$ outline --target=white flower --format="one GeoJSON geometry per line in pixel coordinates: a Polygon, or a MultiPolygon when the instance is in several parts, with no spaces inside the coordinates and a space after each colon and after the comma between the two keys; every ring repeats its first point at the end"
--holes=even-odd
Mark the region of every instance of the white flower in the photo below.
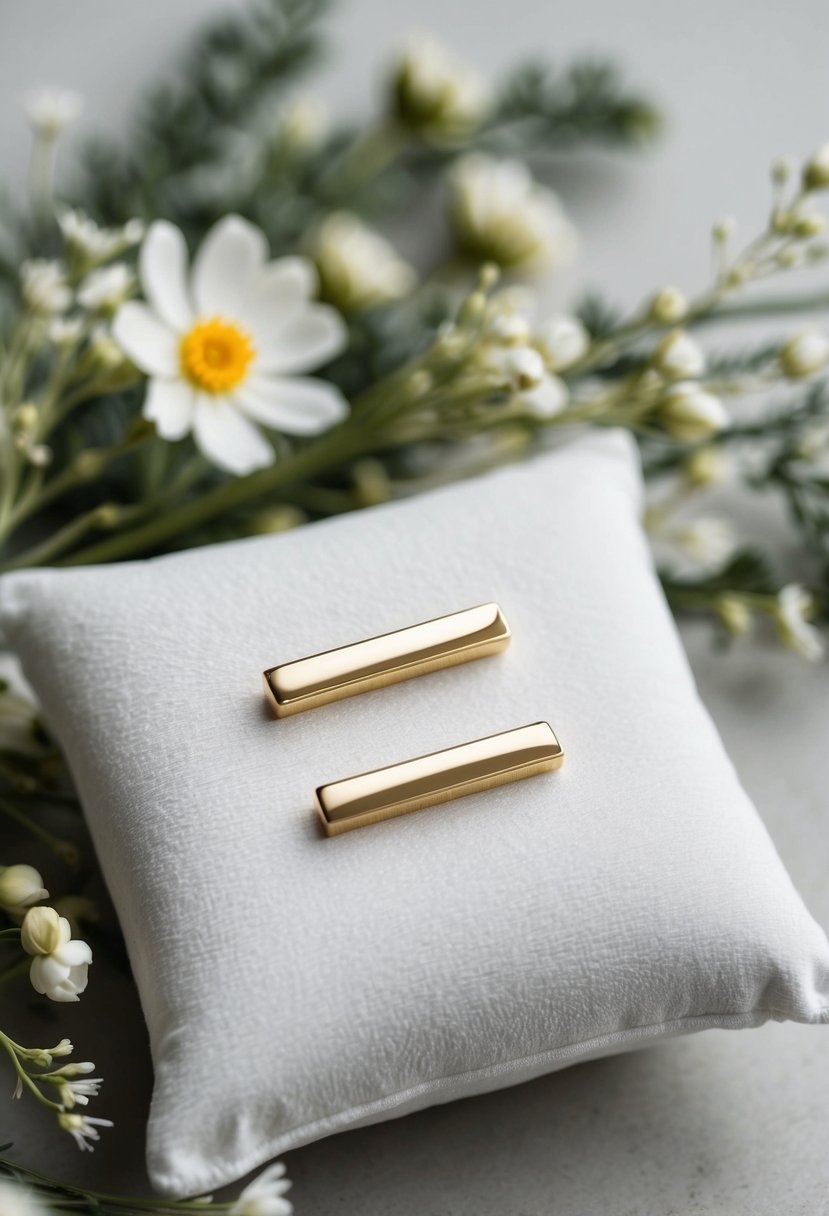
{"type": "Polygon", "coordinates": [[[61,1129],[67,1131],[74,1139],[78,1148],[82,1151],[94,1151],[93,1143],[101,1139],[97,1127],[103,1127],[111,1128],[115,1125],[110,1120],[81,1115],[71,1112],[61,1112],[57,1117],[58,1123],[61,1129]]]}
{"type": "Polygon", "coordinates": [[[260,1176],[243,1189],[239,1197],[230,1210],[229,1216],[291,1216],[294,1207],[284,1196],[292,1184],[285,1176],[285,1165],[280,1162],[267,1167],[260,1176]]]}
{"type": "Polygon", "coordinates": [[[702,389],[694,382],[676,384],[667,395],[659,409],[659,417],[667,433],[681,442],[694,442],[704,440],[717,433],[728,425],[728,417],[722,404],[718,398],[702,389]]]}
{"type": "Polygon", "coordinates": [[[673,380],[689,380],[699,377],[705,369],[705,357],[699,345],[685,332],[678,330],[670,333],[658,344],[653,356],[653,365],[665,378],[673,380]]]}
{"type": "Polygon", "coordinates": [[[733,528],[728,520],[713,516],[702,516],[669,532],[669,539],[686,553],[697,563],[703,567],[716,570],[721,568],[733,552],[736,545],[736,536],[733,528]]]}
{"type": "Polygon", "coordinates": [[[784,587],[778,595],[775,619],[779,636],[784,645],[793,650],[806,660],[813,662],[818,661],[824,653],[824,643],[818,629],[807,620],[814,608],[813,598],[801,585],[791,584],[784,587]]]}
{"type": "Polygon", "coordinates": [[[822,370],[829,364],[829,338],[814,328],[808,328],[789,338],[781,348],[779,356],[781,367],[785,375],[793,379],[805,378],[822,370]]]}
{"type": "Polygon", "coordinates": [[[515,344],[511,345],[497,345],[486,347],[483,353],[483,361],[486,368],[496,376],[503,388],[512,391],[525,390],[537,387],[545,377],[545,368],[543,360],[538,352],[528,345],[515,344]]]}
{"type": "Polygon", "coordinates": [[[21,291],[24,304],[32,312],[42,316],[48,316],[64,312],[72,303],[72,293],[67,281],[65,269],[60,262],[46,259],[31,259],[23,262],[20,269],[21,291]]]}
{"type": "Polygon", "coordinates": [[[281,112],[279,131],[282,146],[293,152],[308,152],[318,147],[326,135],[328,127],[328,115],[325,105],[315,96],[304,95],[293,98],[287,102],[281,112]]]}
{"type": "Polygon", "coordinates": [[[90,1098],[98,1096],[104,1079],[82,1075],[94,1071],[95,1065],[91,1062],[82,1062],[73,1065],[69,1064],[42,1077],[58,1088],[60,1102],[67,1109],[73,1109],[75,1105],[87,1106],[90,1098]]]}
{"type": "Polygon", "coordinates": [[[821,190],[829,187],[829,143],[825,143],[814,152],[806,164],[803,175],[804,185],[807,190],[821,190]]]}
{"type": "Polygon", "coordinates": [[[439,143],[457,141],[466,136],[480,124],[491,104],[491,96],[482,76],[433,37],[426,36],[415,40],[403,54],[393,73],[392,85],[393,103],[398,118],[425,137],[439,143]]]}
{"type": "Polygon", "coordinates": [[[33,1192],[21,1185],[3,1180],[0,1184],[0,1215],[5,1216],[48,1216],[48,1210],[40,1201],[33,1192]]]}
{"type": "Polygon", "coordinates": [[[582,322],[576,317],[568,315],[558,315],[550,318],[539,327],[535,335],[536,343],[550,369],[556,372],[564,371],[583,357],[590,347],[590,337],[582,322]]]}
{"type": "Polygon", "coordinates": [[[62,208],[57,211],[57,218],[65,242],[71,254],[75,255],[82,264],[90,268],[107,261],[141,240],[144,234],[144,225],[139,219],[132,219],[120,228],[101,228],[81,210],[62,208]]]}
{"type": "Polygon", "coordinates": [[[35,990],[58,1002],[76,1002],[88,983],[88,965],[92,963],[92,953],[88,944],[81,940],[72,940],[69,922],[50,907],[35,907],[27,912],[21,928],[21,943],[25,951],[34,957],[30,969],[30,979],[35,990]]]}
{"type": "Polygon", "coordinates": [[[76,292],[78,303],[89,312],[111,313],[117,310],[130,294],[135,282],[132,271],[124,262],[92,270],[86,277],[76,292]]]}
{"type": "Polygon", "coordinates": [[[559,265],[573,259],[577,244],[576,232],[554,192],[535,182],[526,164],[513,160],[500,161],[480,154],[469,154],[458,161],[450,176],[450,216],[457,241],[464,252],[480,261],[491,261],[507,268],[524,268],[542,264],[559,265]]]}
{"type": "Polygon", "coordinates": [[[656,293],[651,300],[649,307],[649,315],[654,322],[661,325],[675,324],[684,318],[688,309],[688,302],[686,296],[679,289],[669,286],[656,293]]]}
{"type": "Polygon", "coordinates": [[[24,95],[24,107],[29,121],[36,132],[44,138],[53,139],[78,118],[83,107],[83,100],[77,93],[67,90],[43,86],[24,95]]]}
{"type": "Polygon", "coordinates": [[[347,406],[339,391],[324,381],[297,375],[331,359],[345,344],[345,326],[334,309],[310,301],[316,285],[312,266],[303,258],[291,257],[268,263],[267,241],[261,231],[237,216],[228,216],[215,225],[201,245],[188,278],[187,248],[180,230],[164,221],[153,223],[142,246],[139,265],[141,282],[148,304],[130,300],[120,308],[113,325],[113,335],[133,362],[151,377],[143,410],[163,438],[176,441],[192,431],[201,453],[218,466],[240,475],[271,464],[275,453],[256,423],[294,434],[314,435],[345,417],[347,406]]]}
{"type": "Polygon", "coordinates": [[[23,864],[15,864],[8,867],[0,867],[0,907],[11,916],[20,916],[32,905],[48,897],[49,893],[43,886],[43,881],[40,874],[34,867],[23,864]]]}
{"type": "Polygon", "coordinates": [[[412,290],[416,282],[416,274],[412,267],[399,256],[390,242],[350,212],[336,212],[325,219],[316,232],[309,250],[319,272],[322,296],[344,312],[375,306],[402,297],[412,290]]]}

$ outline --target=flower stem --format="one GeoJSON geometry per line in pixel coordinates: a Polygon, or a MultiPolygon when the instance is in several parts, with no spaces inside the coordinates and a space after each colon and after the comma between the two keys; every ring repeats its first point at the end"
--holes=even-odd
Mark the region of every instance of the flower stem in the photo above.
{"type": "Polygon", "coordinates": [[[28,832],[47,846],[64,863],[72,865],[76,864],[78,859],[78,851],[74,845],[67,841],[62,841],[50,833],[26,814],[7,800],[0,798],[0,813],[17,823],[28,832]]]}
{"type": "Polygon", "coordinates": [[[65,1107],[46,1098],[30,1075],[23,1067],[18,1055],[17,1045],[6,1035],[0,1030],[0,1045],[5,1049],[11,1060],[20,1082],[32,1093],[41,1105],[58,1113],[63,1113],[65,1107]]]}

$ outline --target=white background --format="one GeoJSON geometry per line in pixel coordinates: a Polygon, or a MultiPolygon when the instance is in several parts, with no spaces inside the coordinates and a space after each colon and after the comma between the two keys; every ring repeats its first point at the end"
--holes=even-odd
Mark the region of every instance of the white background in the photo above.
{"type": "MultiPolygon", "coordinates": [[[[389,1124],[341,1135],[287,1157],[298,1216],[358,1212],[366,1216],[486,1216],[732,1214],[736,1216],[813,1216],[829,1209],[829,1037],[825,1029],[772,1026],[753,1032],[711,1032],[634,1055],[587,1064],[513,1090],[438,1108],[389,1124]]],[[[633,81],[646,87],[670,113],[667,134],[655,152],[625,158],[596,154],[562,165],[558,187],[582,230],[585,248],[577,277],[626,305],[668,281],[692,291],[706,279],[710,221],[732,213],[747,233],[761,222],[767,200],[767,164],[779,152],[805,153],[829,136],[829,7],[821,0],[790,3],[702,0],[692,5],[645,0],[582,0],[577,4],[523,0],[420,0],[417,10],[385,0],[341,3],[331,23],[332,55],[318,91],[335,106],[357,116],[368,112],[382,80],[383,57],[413,29],[432,29],[485,70],[495,72],[527,54],[560,61],[585,50],[619,56],[633,81]]],[[[723,657],[712,651],[706,629],[694,624],[683,628],[702,692],[754,799],[809,906],[829,926],[829,814],[826,752],[829,682],[826,665],[812,669],[770,647],[757,646],[723,657]]],[[[101,0],[5,0],[0,55],[0,162],[7,185],[18,186],[25,173],[27,133],[15,107],[23,89],[42,81],[79,89],[88,100],[81,131],[120,130],[146,78],[174,69],[175,55],[201,17],[222,6],[193,0],[145,0],[136,4],[101,0]]],[[[92,1160],[79,1158],[37,1110],[0,1101],[0,1139],[16,1139],[16,1156],[51,1172],[116,1188],[144,1187],[141,1153],[150,1075],[143,1030],[130,986],[102,957],[82,1006],[67,1007],[58,1033],[71,1032],[82,1057],[95,1057],[108,1081],[96,1107],[119,1123],[92,1160]]],[[[32,1027],[37,1038],[43,1012],[32,1001],[32,1027]]]]}

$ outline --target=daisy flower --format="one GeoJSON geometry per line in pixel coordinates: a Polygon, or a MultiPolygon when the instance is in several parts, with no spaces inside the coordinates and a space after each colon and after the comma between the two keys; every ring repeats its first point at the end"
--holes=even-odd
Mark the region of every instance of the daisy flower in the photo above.
{"type": "Polygon", "coordinates": [[[164,220],[151,225],[139,254],[139,276],[146,302],[128,301],[118,311],[111,331],[126,354],[150,379],[143,412],[163,439],[178,440],[191,432],[200,451],[210,462],[242,476],[274,462],[275,452],[257,424],[304,437],[321,432],[346,416],[347,404],[335,386],[303,374],[335,356],[345,345],[345,325],[336,310],[312,300],[317,285],[312,265],[303,258],[289,257],[269,262],[266,238],[260,230],[236,215],[220,220],[204,239],[189,272],[187,248],[181,231],[164,220]]]}

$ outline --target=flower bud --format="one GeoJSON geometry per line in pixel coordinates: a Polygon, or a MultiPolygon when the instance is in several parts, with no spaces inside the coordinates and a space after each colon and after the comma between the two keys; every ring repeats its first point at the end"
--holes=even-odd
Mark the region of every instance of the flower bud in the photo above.
{"type": "Polygon", "coordinates": [[[478,153],[464,155],[456,164],[450,175],[450,219],[457,244],[463,253],[476,261],[489,261],[508,269],[561,265],[571,261],[577,249],[577,238],[575,229],[554,192],[536,182],[525,163],[517,160],[500,160],[478,153]]]}
{"type": "Polygon", "coordinates": [[[11,916],[22,915],[31,905],[49,897],[49,892],[44,888],[41,876],[35,868],[24,864],[15,864],[5,868],[0,868],[0,907],[11,916]]]}
{"type": "Polygon", "coordinates": [[[725,216],[716,221],[712,228],[712,234],[713,238],[717,243],[722,244],[726,243],[734,233],[736,227],[736,223],[733,217],[725,216]]]}
{"type": "Polygon", "coordinates": [[[798,216],[794,221],[793,230],[795,236],[802,239],[810,239],[823,233],[826,228],[826,220],[823,215],[815,214],[798,216]]]}
{"type": "Polygon", "coordinates": [[[319,274],[322,296],[342,312],[347,313],[384,304],[406,295],[414,287],[417,277],[413,268],[401,258],[388,240],[350,212],[340,211],[328,216],[314,234],[309,251],[319,274]]]}
{"type": "Polygon", "coordinates": [[[24,918],[21,929],[21,943],[25,952],[33,956],[52,954],[63,941],[61,919],[56,911],[49,907],[35,907],[29,909],[24,918]]]}
{"type": "Polygon", "coordinates": [[[705,357],[697,343],[685,331],[677,330],[667,334],[655,350],[652,361],[656,370],[669,380],[684,380],[696,378],[703,373],[705,366],[705,357]]]}
{"type": "Polygon", "coordinates": [[[806,164],[803,171],[803,186],[808,191],[822,190],[829,187],[829,143],[825,143],[813,154],[806,164]]]}
{"type": "Polygon", "coordinates": [[[585,327],[577,317],[565,315],[551,317],[539,330],[536,335],[536,344],[549,369],[555,372],[562,372],[583,358],[590,348],[590,337],[585,327]]]}
{"type": "Polygon", "coordinates": [[[806,329],[788,339],[781,348],[779,358],[781,367],[785,375],[793,379],[805,378],[822,370],[829,362],[829,340],[825,335],[814,329],[806,329]]]}
{"type": "Polygon", "coordinates": [[[307,153],[316,149],[324,140],[328,127],[328,114],[324,105],[318,98],[311,96],[299,96],[288,102],[282,112],[279,132],[281,145],[290,153],[307,153]]]}
{"type": "Polygon", "coordinates": [[[698,442],[709,438],[727,426],[728,417],[720,400],[694,383],[681,383],[674,386],[667,395],[658,410],[658,417],[667,433],[680,442],[698,442]]]}
{"type": "Polygon", "coordinates": [[[745,635],[751,630],[753,619],[751,611],[743,601],[733,596],[722,596],[717,603],[717,613],[724,627],[731,636],[736,638],[745,635]]]}
{"type": "Polygon", "coordinates": [[[785,186],[791,177],[794,171],[794,164],[793,159],[789,156],[781,156],[776,158],[771,165],[770,174],[773,185],[779,188],[785,186]]]}
{"type": "Polygon", "coordinates": [[[481,122],[490,104],[489,93],[482,76],[433,38],[421,38],[406,51],[394,69],[391,88],[393,109],[397,118],[420,135],[437,143],[456,142],[469,135],[481,122]]]}
{"type": "Polygon", "coordinates": [[[706,445],[694,451],[688,456],[683,465],[683,470],[687,481],[692,487],[702,488],[718,484],[724,480],[727,475],[729,467],[729,462],[721,446],[714,445],[706,445]]]}
{"type": "Polygon", "coordinates": [[[684,318],[688,310],[688,302],[686,296],[679,289],[672,287],[666,287],[655,294],[650,303],[648,312],[651,320],[655,323],[661,325],[668,325],[675,324],[684,318]]]}

